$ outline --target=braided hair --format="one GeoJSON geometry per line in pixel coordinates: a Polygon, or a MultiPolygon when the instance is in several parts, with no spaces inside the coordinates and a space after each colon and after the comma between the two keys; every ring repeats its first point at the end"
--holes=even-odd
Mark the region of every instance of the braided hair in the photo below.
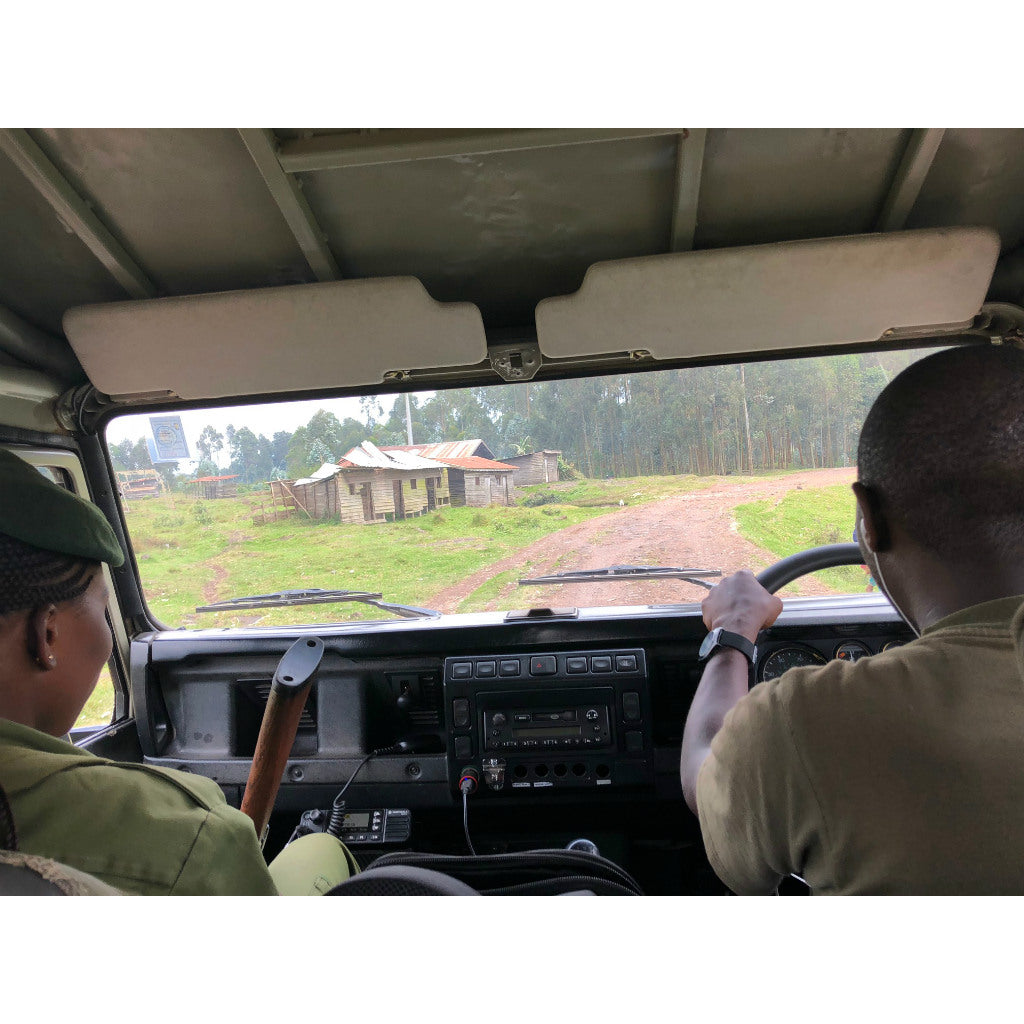
{"type": "Polygon", "coordinates": [[[69,601],[80,597],[88,588],[99,562],[69,556],[41,549],[0,533],[0,616],[21,610],[35,608],[45,604],[69,601]]]}

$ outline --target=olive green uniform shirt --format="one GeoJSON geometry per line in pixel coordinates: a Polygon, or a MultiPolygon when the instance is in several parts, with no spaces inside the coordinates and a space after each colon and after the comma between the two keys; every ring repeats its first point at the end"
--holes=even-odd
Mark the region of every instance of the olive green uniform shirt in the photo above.
{"type": "Polygon", "coordinates": [[[887,893],[1024,893],[1024,680],[1021,634],[1024,623],[1024,597],[1013,597],[967,608],[934,624],[908,645],[850,663],[834,661],[820,668],[798,668],[757,686],[728,713],[697,778],[698,813],[708,857],[719,878],[737,894],[771,893],[781,878],[793,872],[822,894],[887,893]]]}
{"type": "Polygon", "coordinates": [[[212,780],[176,771],[101,759],[68,743],[19,724],[0,719],[0,782],[8,795],[22,851],[54,859],[92,875],[125,893],[151,895],[276,895],[251,819],[228,805],[219,787],[212,780]]]}

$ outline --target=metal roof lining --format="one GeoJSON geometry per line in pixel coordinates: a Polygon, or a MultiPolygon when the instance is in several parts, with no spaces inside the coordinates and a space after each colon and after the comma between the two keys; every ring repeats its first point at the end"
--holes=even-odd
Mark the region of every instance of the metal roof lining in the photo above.
{"type": "MultiPolygon", "coordinates": [[[[696,252],[898,228],[984,226],[999,233],[1002,243],[998,298],[1024,304],[1024,129],[188,129],[10,129],[4,137],[31,141],[61,180],[52,179],[37,155],[27,168],[0,150],[0,302],[31,327],[57,333],[68,308],[119,301],[136,270],[158,291],[155,303],[230,290],[276,288],[315,280],[311,262],[349,279],[415,277],[438,302],[471,303],[497,341],[504,330],[529,338],[538,302],[575,293],[593,264],[692,250],[696,252]],[[244,132],[259,132],[262,168],[242,139],[244,132]],[[62,214],[43,194],[50,185],[69,201],[62,214]]],[[[212,393],[195,386],[188,397],[231,397],[309,389],[375,386],[381,378],[357,345],[319,366],[314,383],[297,386],[290,366],[268,390],[248,370],[254,354],[241,342],[225,336],[217,344],[239,372],[212,393]]],[[[178,391],[162,382],[162,359],[129,331],[117,339],[120,363],[139,369],[130,389],[96,375],[99,389],[126,396],[178,391]]],[[[449,339],[418,351],[424,371],[477,360],[442,360],[449,339]]],[[[180,330],[162,339],[180,364],[195,355],[180,330]]],[[[727,356],[747,350],[734,336],[708,347],[727,356]]],[[[321,350],[303,351],[293,362],[317,362],[321,350]]],[[[820,323],[820,309],[803,309],[806,324],[820,323]]],[[[643,338],[631,338],[625,348],[646,348],[643,338]]],[[[398,359],[386,369],[412,369],[398,359]]]]}

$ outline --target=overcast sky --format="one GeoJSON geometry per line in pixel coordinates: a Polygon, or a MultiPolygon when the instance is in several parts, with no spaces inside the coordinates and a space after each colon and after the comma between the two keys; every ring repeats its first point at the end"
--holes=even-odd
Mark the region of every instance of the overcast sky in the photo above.
{"type": "MultiPolygon", "coordinates": [[[[278,431],[292,432],[300,426],[304,426],[320,408],[331,412],[341,421],[348,417],[363,421],[358,398],[344,398],[203,409],[199,410],[182,410],[180,414],[192,460],[179,462],[179,471],[188,472],[193,469],[197,456],[195,444],[204,427],[209,424],[224,434],[229,423],[237,429],[246,426],[256,434],[261,433],[270,438],[278,431]]],[[[115,419],[107,427],[106,434],[109,444],[118,443],[124,440],[134,441],[150,435],[149,415],[131,415],[115,419]]],[[[386,415],[394,401],[395,395],[382,395],[377,397],[386,415]]],[[[226,449],[218,455],[218,464],[223,467],[230,461],[226,449]]],[[[176,415],[171,410],[152,414],[158,416],[176,415]]]]}

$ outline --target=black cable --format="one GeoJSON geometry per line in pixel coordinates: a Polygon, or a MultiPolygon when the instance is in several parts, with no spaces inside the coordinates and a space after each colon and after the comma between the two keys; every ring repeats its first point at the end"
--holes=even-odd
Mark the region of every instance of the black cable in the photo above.
{"type": "Polygon", "coordinates": [[[463,820],[464,832],[468,849],[472,856],[476,856],[476,852],[471,841],[468,828],[468,792],[466,788],[462,788],[463,808],[463,820]]]}
{"type": "Polygon", "coordinates": [[[339,837],[343,820],[346,803],[343,799],[345,793],[365,764],[373,757],[385,754],[398,752],[398,744],[391,747],[381,748],[372,751],[363,758],[350,777],[333,800],[329,821],[326,829],[327,833],[339,837]]]}

